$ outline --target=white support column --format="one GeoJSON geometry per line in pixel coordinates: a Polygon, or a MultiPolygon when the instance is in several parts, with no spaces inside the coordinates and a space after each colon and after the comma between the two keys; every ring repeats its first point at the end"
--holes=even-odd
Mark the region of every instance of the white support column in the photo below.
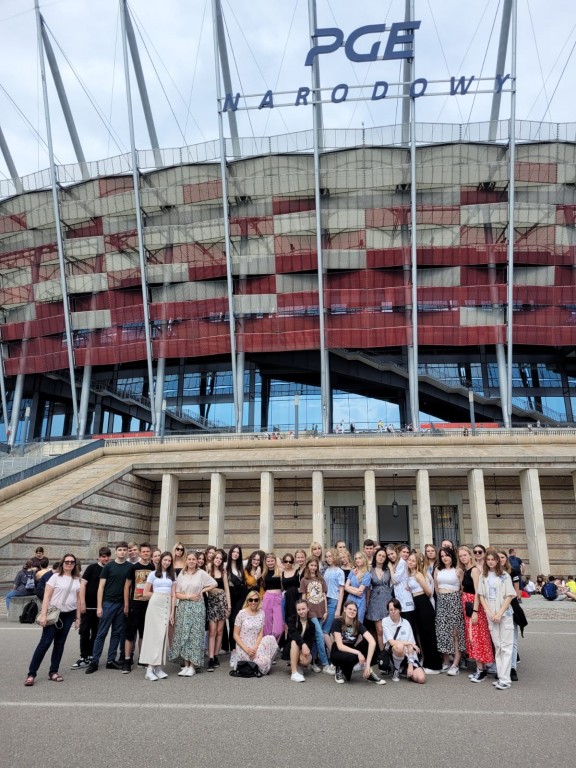
{"type": "Polygon", "coordinates": [[[530,566],[530,573],[550,574],[550,568],[543,510],[538,473],[538,469],[525,469],[520,472],[520,484],[530,566]]]}
{"type": "Polygon", "coordinates": [[[326,547],[326,541],[324,511],[324,488],[323,475],[322,471],[316,470],[312,472],[312,521],[313,541],[321,543],[326,547]]]}
{"type": "Polygon", "coordinates": [[[265,471],[261,473],[260,504],[260,548],[265,552],[269,552],[273,551],[274,543],[274,522],[273,518],[274,506],[274,476],[272,472],[265,471]]]}
{"type": "Polygon", "coordinates": [[[171,551],[175,540],[179,480],[178,476],[166,472],[162,477],[160,508],[158,538],[158,548],[164,551],[171,551]]]}
{"type": "Polygon", "coordinates": [[[428,470],[421,469],[416,471],[416,489],[418,518],[419,546],[422,551],[425,544],[433,542],[433,534],[430,497],[429,478],[428,470]]]}
{"type": "Polygon", "coordinates": [[[215,472],[211,474],[210,498],[209,519],[208,543],[219,548],[223,547],[224,531],[225,505],[226,485],[226,476],[221,473],[215,472]]]}
{"type": "Polygon", "coordinates": [[[490,542],[489,534],[483,470],[479,469],[471,469],[468,473],[468,487],[470,511],[472,530],[472,545],[481,544],[487,548],[490,542]]]}
{"type": "Polygon", "coordinates": [[[375,470],[366,470],[364,474],[365,515],[365,523],[366,537],[372,539],[377,543],[379,539],[378,534],[377,504],[376,506],[376,495],[375,470]]]}

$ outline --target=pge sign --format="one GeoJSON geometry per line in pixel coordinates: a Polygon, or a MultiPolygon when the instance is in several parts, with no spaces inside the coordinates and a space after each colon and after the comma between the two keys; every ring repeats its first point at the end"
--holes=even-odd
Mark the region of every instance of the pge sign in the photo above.
{"type": "Polygon", "coordinates": [[[357,51],[356,44],[362,37],[384,33],[387,29],[386,24],[365,25],[351,32],[344,44],[344,32],[338,28],[324,28],[316,30],[315,38],[332,38],[332,42],[321,45],[317,44],[310,49],[305,60],[305,66],[312,66],[317,56],[332,53],[344,45],[345,55],[351,62],[373,62],[379,60],[389,60],[408,59],[414,57],[414,31],[420,28],[421,21],[406,21],[393,23],[390,25],[388,38],[383,55],[379,56],[381,45],[380,41],[375,41],[367,52],[357,51]]]}

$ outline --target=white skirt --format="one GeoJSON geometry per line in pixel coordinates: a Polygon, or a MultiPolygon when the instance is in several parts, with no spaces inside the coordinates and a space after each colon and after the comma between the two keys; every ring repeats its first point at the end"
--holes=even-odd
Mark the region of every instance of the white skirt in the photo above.
{"type": "Polygon", "coordinates": [[[158,666],[165,664],[168,650],[168,634],[171,606],[171,594],[153,593],[147,607],[141,651],[139,657],[140,662],[147,665],[158,666]]]}

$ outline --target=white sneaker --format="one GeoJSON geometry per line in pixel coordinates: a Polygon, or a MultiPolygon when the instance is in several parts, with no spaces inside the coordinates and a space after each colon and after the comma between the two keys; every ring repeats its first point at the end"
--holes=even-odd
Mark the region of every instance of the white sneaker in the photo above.
{"type": "Polygon", "coordinates": [[[326,674],[333,675],[335,675],[336,669],[334,665],[330,664],[323,666],[322,672],[326,674]]]}
{"type": "Polygon", "coordinates": [[[442,666],[441,673],[447,673],[451,666],[450,664],[443,664],[442,666]]]}
{"type": "Polygon", "coordinates": [[[506,690],[511,688],[511,684],[509,683],[503,682],[499,680],[494,684],[496,689],[499,690],[506,690]]]}
{"type": "Polygon", "coordinates": [[[291,674],[291,681],[294,682],[300,683],[301,682],[305,682],[305,679],[303,675],[297,672],[291,674]]]}
{"type": "Polygon", "coordinates": [[[424,671],[426,675],[436,675],[441,674],[441,671],[428,668],[424,668],[424,671]]]}
{"type": "Polygon", "coordinates": [[[156,675],[157,679],[164,679],[168,678],[168,676],[166,672],[159,666],[158,666],[154,668],[154,674],[156,675]]]}
{"type": "Polygon", "coordinates": [[[314,672],[316,673],[320,673],[322,672],[322,668],[319,666],[314,662],[313,661],[310,665],[310,669],[314,672]]]}
{"type": "Polygon", "coordinates": [[[147,671],[145,675],[145,679],[151,681],[156,681],[159,679],[153,671],[147,671]]]}
{"type": "Polygon", "coordinates": [[[453,665],[448,669],[446,674],[449,676],[456,676],[460,674],[460,670],[458,666],[453,665]]]}
{"type": "Polygon", "coordinates": [[[186,670],[186,675],[187,677],[191,677],[195,675],[196,674],[196,670],[194,666],[190,665],[192,666],[187,667],[186,670]]]}
{"type": "Polygon", "coordinates": [[[178,674],[178,676],[188,676],[188,667],[183,667],[178,674]]]}
{"type": "Polygon", "coordinates": [[[361,671],[363,668],[364,670],[364,664],[358,663],[354,666],[353,670],[354,672],[361,671]]]}

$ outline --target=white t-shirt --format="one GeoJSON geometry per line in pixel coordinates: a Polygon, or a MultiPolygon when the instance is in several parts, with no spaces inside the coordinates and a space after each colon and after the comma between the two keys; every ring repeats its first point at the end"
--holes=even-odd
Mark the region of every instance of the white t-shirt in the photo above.
{"type": "Polygon", "coordinates": [[[413,643],[415,642],[411,624],[406,620],[401,618],[400,623],[393,623],[391,617],[387,615],[382,621],[383,633],[385,642],[395,639],[401,641],[413,643]],[[395,638],[396,631],[400,626],[400,628],[395,638]]]}
{"type": "Polygon", "coordinates": [[[396,599],[398,599],[401,605],[401,610],[404,612],[412,611],[415,607],[412,595],[407,588],[408,584],[408,575],[406,561],[400,558],[397,563],[392,580],[394,587],[394,595],[396,599]]]}
{"type": "Polygon", "coordinates": [[[151,571],[146,581],[153,586],[153,592],[157,594],[171,594],[172,588],[175,583],[163,573],[162,577],[157,577],[155,571],[151,571]]]}
{"type": "Polygon", "coordinates": [[[58,574],[55,574],[48,580],[47,585],[52,587],[54,591],[50,599],[50,605],[58,608],[63,612],[75,611],[77,607],[78,596],[80,588],[80,579],[58,574]],[[72,586],[66,600],[64,601],[69,588],[71,578],[72,580],[72,586]]]}

